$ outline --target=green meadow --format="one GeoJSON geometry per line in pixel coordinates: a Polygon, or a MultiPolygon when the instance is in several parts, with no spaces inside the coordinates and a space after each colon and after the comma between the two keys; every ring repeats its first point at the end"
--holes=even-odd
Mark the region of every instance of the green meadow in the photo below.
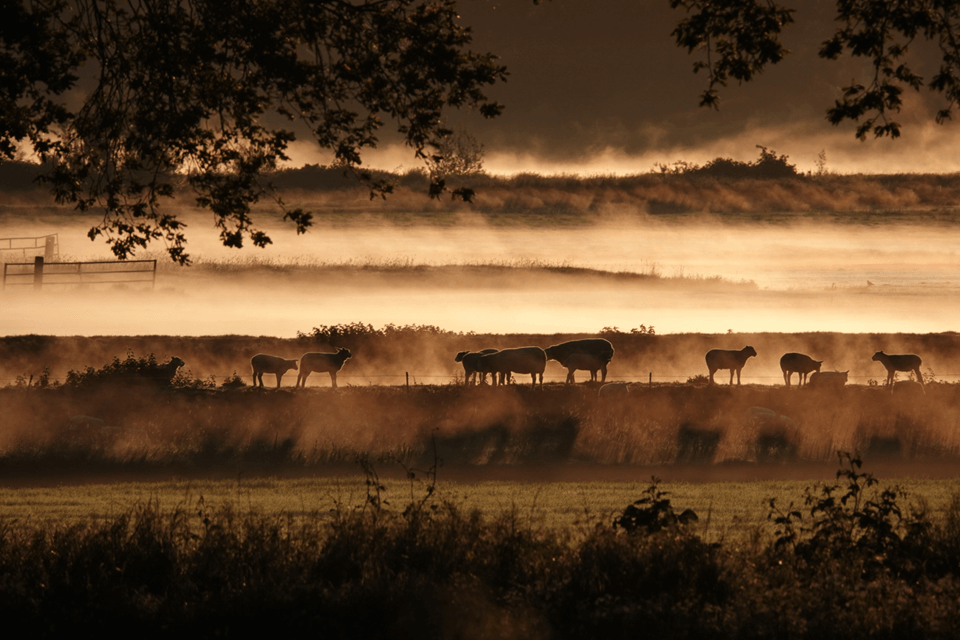
{"type": "MultiPolygon", "coordinates": [[[[338,511],[357,511],[369,506],[367,478],[359,474],[332,477],[286,479],[264,478],[221,480],[174,480],[159,482],[122,482],[71,486],[0,488],[0,516],[7,526],[56,527],[110,520],[148,503],[165,512],[196,512],[200,505],[259,517],[325,521],[338,511]]],[[[651,477],[633,482],[610,481],[483,481],[471,482],[442,480],[443,468],[428,503],[450,503],[467,512],[475,511],[492,520],[511,513],[528,527],[562,531],[578,536],[597,526],[607,527],[653,483],[651,477]]],[[[690,529],[708,540],[739,540],[772,533],[770,500],[775,498],[777,506],[802,508],[809,489],[816,490],[829,482],[808,480],[727,481],[711,482],[660,482],[659,487],[678,509],[693,509],[700,518],[690,529]]],[[[924,508],[933,522],[940,521],[955,495],[960,495],[960,479],[879,478],[881,488],[900,487],[912,508],[924,508]]],[[[414,479],[380,478],[385,510],[397,512],[427,497],[427,480],[419,475],[414,479]]]]}

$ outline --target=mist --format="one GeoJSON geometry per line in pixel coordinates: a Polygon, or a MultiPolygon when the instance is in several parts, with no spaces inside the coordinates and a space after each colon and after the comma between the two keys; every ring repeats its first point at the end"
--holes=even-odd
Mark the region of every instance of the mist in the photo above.
{"type": "MultiPolygon", "coordinates": [[[[455,225],[368,220],[323,224],[301,237],[283,226],[266,225],[275,243],[265,250],[246,248],[239,252],[223,248],[204,219],[191,219],[190,236],[194,267],[175,267],[160,252],[155,290],[136,285],[69,287],[8,287],[3,293],[5,312],[0,319],[0,331],[7,335],[203,335],[236,334],[290,337],[319,325],[362,322],[377,326],[423,324],[461,332],[502,333],[595,333],[606,327],[655,326],[657,333],[792,332],[824,331],[929,333],[955,330],[960,305],[957,249],[960,231],[950,226],[893,224],[873,226],[806,221],[774,224],[736,224],[704,216],[666,223],[652,216],[626,215],[571,226],[545,227],[523,224],[491,224],[478,216],[459,219],[455,225]]],[[[86,225],[57,226],[63,259],[110,259],[105,247],[86,239],[86,225]]],[[[3,236],[33,233],[6,222],[3,236]]],[[[34,224],[28,228],[38,235],[50,227],[34,224]]]]}

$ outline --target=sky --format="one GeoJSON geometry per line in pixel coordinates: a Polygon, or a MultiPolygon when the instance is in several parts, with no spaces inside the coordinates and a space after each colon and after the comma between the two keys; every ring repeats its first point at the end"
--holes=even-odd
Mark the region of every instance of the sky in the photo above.
{"type": "MultiPolygon", "coordinates": [[[[896,119],[904,126],[902,138],[856,141],[852,122],[833,127],[824,115],[850,79],[868,80],[870,66],[848,59],[830,62],[816,56],[822,42],[833,34],[835,3],[825,0],[796,1],[795,23],[786,28],[782,39],[792,54],[748,84],[721,89],[720,111],[698,107],[699,96],[707,85],[706,77],[691,70],[699,57],[677,47],[671,33],[684,12],[670,9],[667,0],[546,0],[537,6],[530,0],[458,0],[462,22],[473,29],[473,50],[495,52],[511,74],[506,82],[490,89],[488,95],[506,106],[503,116],[487,122],[474,112],[453,112],[447,122],[464,127],[486,147],[485,169],[492,173],[639,173],[680,160],[701,164],[719,156],[750,162],[759,158],[757,144],[784,154],[803,171],[815,170],[819,152],[826,153],[826,170],[842,173],[960,172],[960,123],[934,124],[934,116],[943,99],[926,89],[907,93],[905,108],[896,119]]],[[[408,151],[386,142],[366,157],[366,162],[384,169],[413,168],[417,164],[408,151]]],[[[916,70],[929,79],[935,61],[919,44],[913,50],[916,70]]],[[[326,161],[305,142],[291,149],[298,163],[326,161]]]]}

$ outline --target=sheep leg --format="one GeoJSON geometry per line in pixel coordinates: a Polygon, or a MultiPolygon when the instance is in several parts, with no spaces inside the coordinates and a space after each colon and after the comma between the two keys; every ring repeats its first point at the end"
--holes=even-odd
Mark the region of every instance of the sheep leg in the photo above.
{"type": "Polygon", "coordinates": [[[566,383],[569,384],[574,384],[575,382],[575,374],[574,376],[575,369],[568,369],[568,373],[566,379],[566,383]]]}
{"type": "MultiPolygon", "coordinates": [[[[602,375],[601,379],[601,383],[605,382],[606,377],[607,373],[607,367],[605,363],[600,369],[600,371],[602,375]]],[[[596,372],[594,372],[593,379],[593,381],[596,381],[596,372]]]]}
{"type": "Polygon", "coordinates": [[[279,389],[281,385],[281,379],[283,374],[282,373],[278,373],[276,374],[277,384],[277,388],[279,389]]]}
{"type": "Polygon", "coordinates": [[[331,371],[329,372],[331,379],[333,388],[337,388],[337,372],[335,371],[331,371]]]}

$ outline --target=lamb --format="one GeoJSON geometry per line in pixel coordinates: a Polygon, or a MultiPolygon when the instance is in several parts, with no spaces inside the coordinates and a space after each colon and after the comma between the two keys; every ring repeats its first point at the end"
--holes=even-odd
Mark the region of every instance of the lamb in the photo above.
{"type": "Polygon", "coordinates": [[[601,370],[605,371],[606,362],[595,356],[584,353],[574,353],[567,357],[564,365],[568,372],[566,380],[567,383],[575,383],[574,371],[579,370],[584,370],[591,372],[591,382],[597,381],[597,372],[601,370]]]}
{"type": "Polygon", "coordinates": [[[291,370],[297,371],[298,367],[296,359],[289,360],[276,356],[261,353],[256,355],[251,358],[251,364],[253,372],[253,386],[264,387],[262,378],[264,373],[275,373],[277,381],[277,388],[280,388],[282,377],[286,371],[291,370]]]}
{"type": "Polygon", "coordinates": [[[547,358],[558,361],[562,366],[567,367],[567,359],[573,354],[585,354],[593,357],[602,362],[602,366],[598,368],[602,373],[601,382],[605,382],[607,372],[606,365],[612,360],[614,349],[611,343],[604,339],[583,339],[571,341],[548,347],[545,351],[547,358]]]}
{"type": "Polygon", "coordinates": [[[547,357],[543,349],[536,347],[521,347],[502,350],[492,354],[482,355],[479,360],[477,366],[478,371],[494,374],[494,385],[497,385],[497,374],[500,375],[500,384],[504,384],[509,381],[511,373],[528,373],[532,375],[532,383],[535,388],[538,374],[541,388],[543,384],[543,375],[546,365],[547,357]]]}
{"type": "Polygon", "coordinates": [[[873,355],[872,360],[881,362],[887,371],[887,377],[886,384],[891,386],[897,371],[908,372],[914,372],[917,380],[923,389],[924,384],[920,369],[922,361],[918,355],[912,354],[889,355],[879,351],[873,355]]]}
{"type": "Polygon", "coordinates": [[[346,360],[353,356],[347,348],[338,348],[336,353],[325,353],[315,352],[305,353],[300,359],[300,371],[297,383],[297,387],[305,387],[305,383],[308,376],[313,372],[329,372],[332,383],[332,387],[337,388],[337,373],[343,366],[346,360]]]}
{"type": "Polygon", "coordinates": [[[458,353],[455,359],[456,362],[462,362],[464,370],[464,384],[467,385],[471,383],[471,377],[475,382],[479,373],[481,383],[486,381],[486,372],[478,371],[477,365],[481,356],[497,352],[497,349],[484,349],[477,352],[463,351],[458,353]]]}
{"type": "Polygon", "coordinates": [[[623,382],[613,382],[602,385],[598,392],[598,397],[603,398],[607,398],[624,397],[630,393],[629,383],[623,382]]]}
{"type": "Polygon", "coordinates": [[[153,368],[142,371],[140,375],[145,381],[161,386],[169,386],[176,375],[180,367],[184,366],[185,362],[181,358],[174,356],[169,362],[157,365],[153,368]]]}
{"type": "Polygon", "coordinates": [[[741,385],[741,371],[748,358],[752,356],[757,356],[757,353],[752,346],[746,346],[741,351],[715,349],[708,352],[705,357],[709,372],[710,383],[714,384],[714,375],[717,370],[724,369],[728,369],[731,371],[730,378],[730,383],[732,386],[734,372],[736,372],[738,385],[741,385]]]}
{"type": "Polygon", "coordinates": [[[815,371],[820,372],[822,361],[816,361],[806,355],[798,353],[787,353],[780,358],[780,365],[786,386],[790,386],[792,374],[796,372],[799,378],[798,385],[801,386],[806,382],[808,374],[815,371]]]}
{"type": "Polygon", "coordinates": [[[809,378],[807,386],[808,389],[822,389],[837,390],[844,387],[848,379],[848,371],[823,371],[825,372],[818,371],[812,373],[809,378]]]}

